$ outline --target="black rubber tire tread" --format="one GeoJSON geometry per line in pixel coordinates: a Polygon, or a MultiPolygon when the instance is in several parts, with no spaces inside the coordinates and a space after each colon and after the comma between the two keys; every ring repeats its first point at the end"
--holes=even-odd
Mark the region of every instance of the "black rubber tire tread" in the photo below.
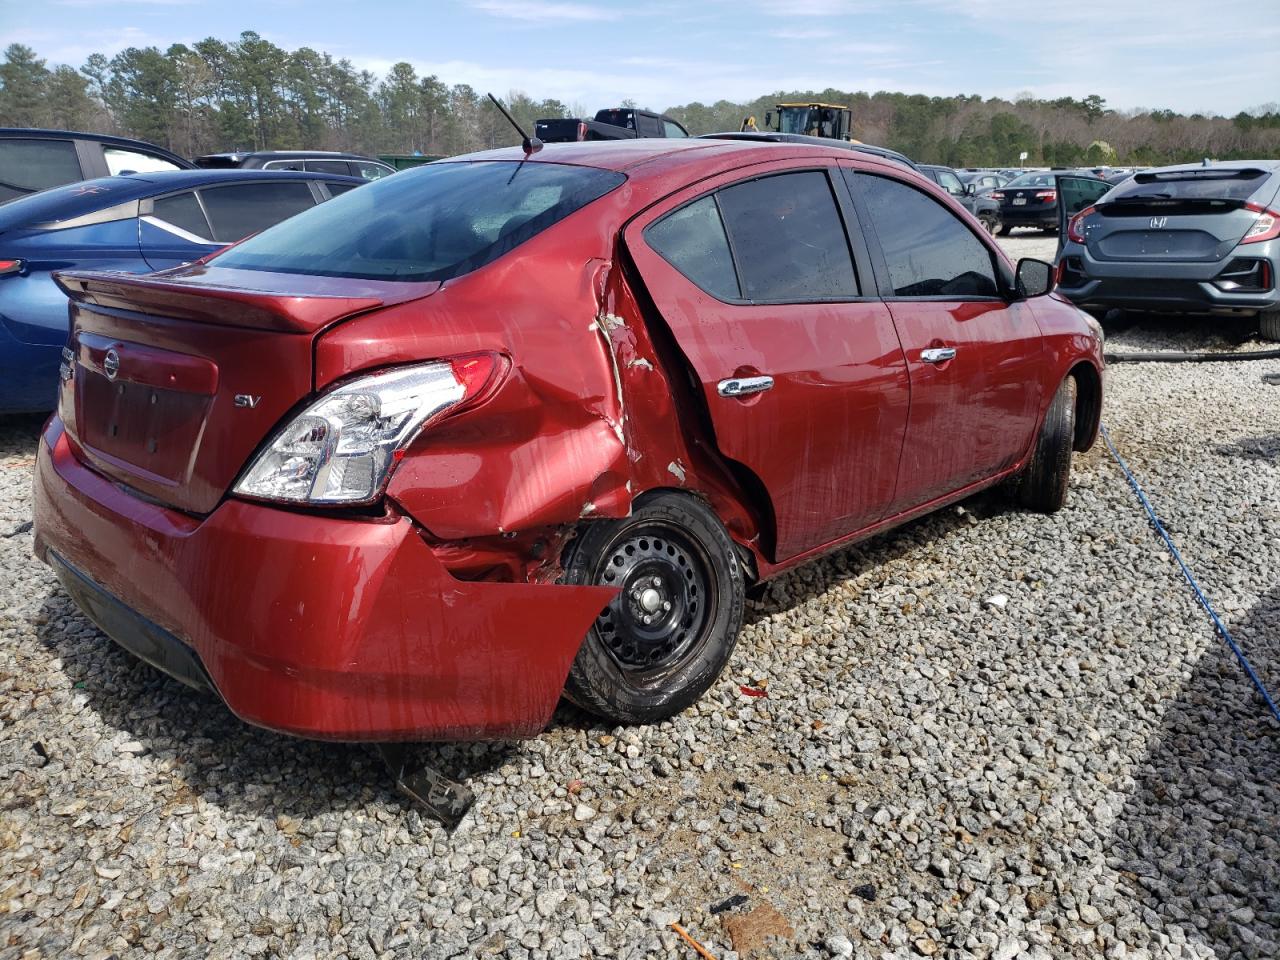
{"type": "Polygon", "coordinates": [[[676,524],[701,544],[713,565],[707,574],[715,578],[719,598],[717,608],[702,640],[665,674],[655,681],[641,686],[628,677],[606,649],[593,624],[569,671],[564,696],[581,708],[619,725],[655,723],[675,715],[696,701],[716,681],[732,655],[744,617],[745,593],[744,569],[733,542],[714,512],[698,498],[673,491],[663,491],[638,500],[630,518],[588,522],[570,545],[564,564],[565,582],[580,584],[593,582],[593,572],[600,556],[629,531],[649,520],[660,519],[676,524]]]}
{"type": "Polygon", "coordinates": [[[1280,309],[1270,309],[1259,314],[1258,318],[1260,335],[1262,339],[1275,342],[1280,340],[1280,309]]]}
{"type": "Polygon", "coordinates": [[[1002,223],[999,228],[998,233],[999,236],[1009,236],[1013,228],[1009,225],[1002,223]]]}
{"type": "Polygon", "coordinates": [[[1017,500],[1023,507],[1050,515],[1065,506],[1068,491],[1075,427],[1075,413],[1077,405],[1077,385],[1074,377],[1068,376],[1059,387],[1050,405],[1035,444],[1031,459],[1015,486],[1017,500]]]}

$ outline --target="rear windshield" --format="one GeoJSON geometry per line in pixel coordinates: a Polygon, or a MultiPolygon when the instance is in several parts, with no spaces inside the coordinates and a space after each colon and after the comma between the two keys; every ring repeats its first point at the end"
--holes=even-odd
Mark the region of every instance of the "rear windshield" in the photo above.
{"type": "Polygon", "coordinates": [[[1205,168],[1192,170],[1139,173],[1117,187],[1110,198],[1110,202],[1146,199],[1218,199],[1244,201],[1257,191],[1267,176],[1266,171],[1255,169],[1223,169],[1205,168]]]}
{"type": "Polygon", "coordinates": [[[1055,187],[1055,173],[1037,172],[1019,175],[1004,185],[1010,188],[1055,187]]]}
{"type": "Polygon", "coordinates": [[[542,162],[479,161],[432,163],[379,180],[308,210],[239,244],[217,258],[218,266],[274,272],[397,281],[443,281],[478,269],[618,186],[626,179],[618,172],[542,162]]]}

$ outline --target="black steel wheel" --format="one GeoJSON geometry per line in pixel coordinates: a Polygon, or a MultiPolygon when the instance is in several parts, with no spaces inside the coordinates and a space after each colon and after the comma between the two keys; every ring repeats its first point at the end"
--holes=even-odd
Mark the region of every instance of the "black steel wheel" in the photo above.
{"type": "Polygon", "coordinates": [[[716,679],[732,652],[743,616],[744,576],[733,543],[713,512],[701,502],[687,495],[665,492],[646,499],[625,520],[589,522],[572,545],[565,564],[567,581],[617,587],[620,591],[591,628],[570,671],[565,694],[580,706],[617,723],[647,723],[670,717],[696,700],[716,679]]]}

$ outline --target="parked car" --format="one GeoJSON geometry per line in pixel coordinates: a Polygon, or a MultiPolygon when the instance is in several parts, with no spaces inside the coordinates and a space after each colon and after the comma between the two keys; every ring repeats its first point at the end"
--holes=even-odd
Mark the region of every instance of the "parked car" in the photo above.
{"type": "Polygon", "coordinates": [[[230,152],[204,155],[195,158],[195,166],[206,169],[253,169],[299,171],[345,176],[353,176],[368,180],[375,180],[396,173],[396,168],[382,161],[357,154],[321,151],[280,151],[230,152]]]}
{"type": "Polygon", "coordinates": [[[952,168],[938,165],[922,164],[917,167],[923,174],[940,186],[952,196],[979,221],[987,232],[993,234],[1001,229],[1001,205],[997,200],[970,190],[964,185],[956,171],[952,168]]]}
{"type": "Polygon", "coordinates": [[[553,118],[536,120],[534,135],[545,143],[574,142],[643,138],[687,138],[689,134],[683,125],[669,116],[632,108],[608,108],[597,111],[593,120],[574,118],[553,118]]]}
{"type": "Polygon", "coordinates": [[[1059,252],[1057,281],[1062,294],[1087,310],[1127,309],[1226,316],[1257,316],[1263,336],[1280,341],[1280,161],[1268,160],[1163,167],[1140,172],[1115,187],[1076,176],[1060,176],[1057,181],[1064,200],[1065,236],[1059,252]]]}
{"type": "MultiPolygon", "coordinates": [[[[992,192],[990,196],[999,202],[1001,223],[1000,234],[1007,235],[1016,227],[1033,227],[1048,233],[1058,232],[1059,226],[1059,209],[1056,182],[1059,175],[1070,171],[1050,171],[1028,172],[1012,179],[1002,187],[992,192]]],[[[1088,173],[1078,173],[1079,177],[1092,179],[1101,184],[1107,184],[1105,180],[1088,173]]]]}
{"type": "Polygon", "coordinates": [[[947,193],[898,163],[833,146],[657,139],[494,152],[439,161],[350,192],[201,262],[147,278],[70,270],[58,276],[72,300],[73,335],[58,408],[40,442],[35,483],[35,547],[87,615],[120,644],[187,683],[214,691],[245,721],[309,737],[382,741],[529,736],[543,729],[562,694],[613,723],[655,722],[692,704],[726,667],[744,616],[744,590],[806,560],[1009,480],[1025,506],[1052,512],[1066,499],[1071,454],[1094,443],[1102,396],[1098,324],[1049,290],[1051,265],[1027,259],[1015,266],[947,193]]]}
{"type": "Polygon", "coordinates": [[[796,143],[854,151],[894,161],[908,167],[913,170],[919,171],[917,164],[905,155],[891,149],[855,141],[836,140],[802,134],[746,131],[742,132],[725,132],[699,135],[701,139],[734,140],[753,142],[796,143]]]}
{"type": "Polygon", "coordinates": [[[0,207],[0,364],[0,414],[49,411],[55,406],[61,353],[68,336],[68,299],[53,281],[52,271],[74,267],[140,273],[165,269],[195,260],[364,182],[355,178],[253,171],[164,171],[90,180],[45,191],[0,207]]]}
{"type": "Polygon", "coordinates": [[[158,146],[122,137],[57,130],[22,128],[0,128],[0,204],[50,188],[84,180],[119,174],[188,169],[193,166],[190,162],[158,146]]]}
{"type": "Polygon", "coordinates": [[[990,192],[1005,185],[1010,178],[1005,177],[997,173],[989,171],[956,171],[957,175],[967,191],[971,190],[978,195],[990,197],[990,192]]]}

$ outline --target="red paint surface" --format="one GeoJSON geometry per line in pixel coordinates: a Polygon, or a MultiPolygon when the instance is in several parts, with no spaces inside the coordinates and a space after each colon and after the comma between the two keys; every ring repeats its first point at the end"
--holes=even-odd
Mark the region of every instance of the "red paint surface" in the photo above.
{"type": "MultiPolygon", "coordinates": [[[[580,642],[611,591],[555,585],[562,548],[579,525],[627,515],[636,497],[660,488],[686,489],[711,504],[762,578],[997,483],[1024,465],[1047,401],[1072,368],[1101,371],[1100,347],[1076,309],[1052,296],[1025,303],[857,302],[777,306],[726,305],[704,295],[644,245],[643,227],[686,199],[754,174],[813,165],[903,171],[844,151],[743,143],[635,141],[606,148],[570,144],[527,161],[601,163],[627,172],[627,183],[486,267],[442,285],[364,282],[219,269],[216,258],[149,278],[66,276],[80,356],[37,466],[37,548],[53,549],[120,599],[194,646],[232,709],[254,723],[303,735],[355,739],[427,739],[533,735],[549,720],[580,642]],[[301,404],[340,380],[387,366],[478,353],[504,357],[502,374],[484,400],[422,432],[391,477],[383,517],[365,518],[241,502],[228,491],[255,451],[301,404]],[[718,379],[758,371],[775,377],[775,389],[747,400],[716,395],[718,379]],[[921,348],[957,346],[957,360],[933,368],[918,361],[921,348]],[[106,379],[101,359],[114,344],[122,360],[117,382],[106,379]],[[261,397],[253,408],[233,405],[236,393],[261,397]]],[[[1097,429],[1091,421],[1080,429],[1085,447],[1097,429]]],[[[959,210],[934,186],[919,186],[959,210]]]]}

